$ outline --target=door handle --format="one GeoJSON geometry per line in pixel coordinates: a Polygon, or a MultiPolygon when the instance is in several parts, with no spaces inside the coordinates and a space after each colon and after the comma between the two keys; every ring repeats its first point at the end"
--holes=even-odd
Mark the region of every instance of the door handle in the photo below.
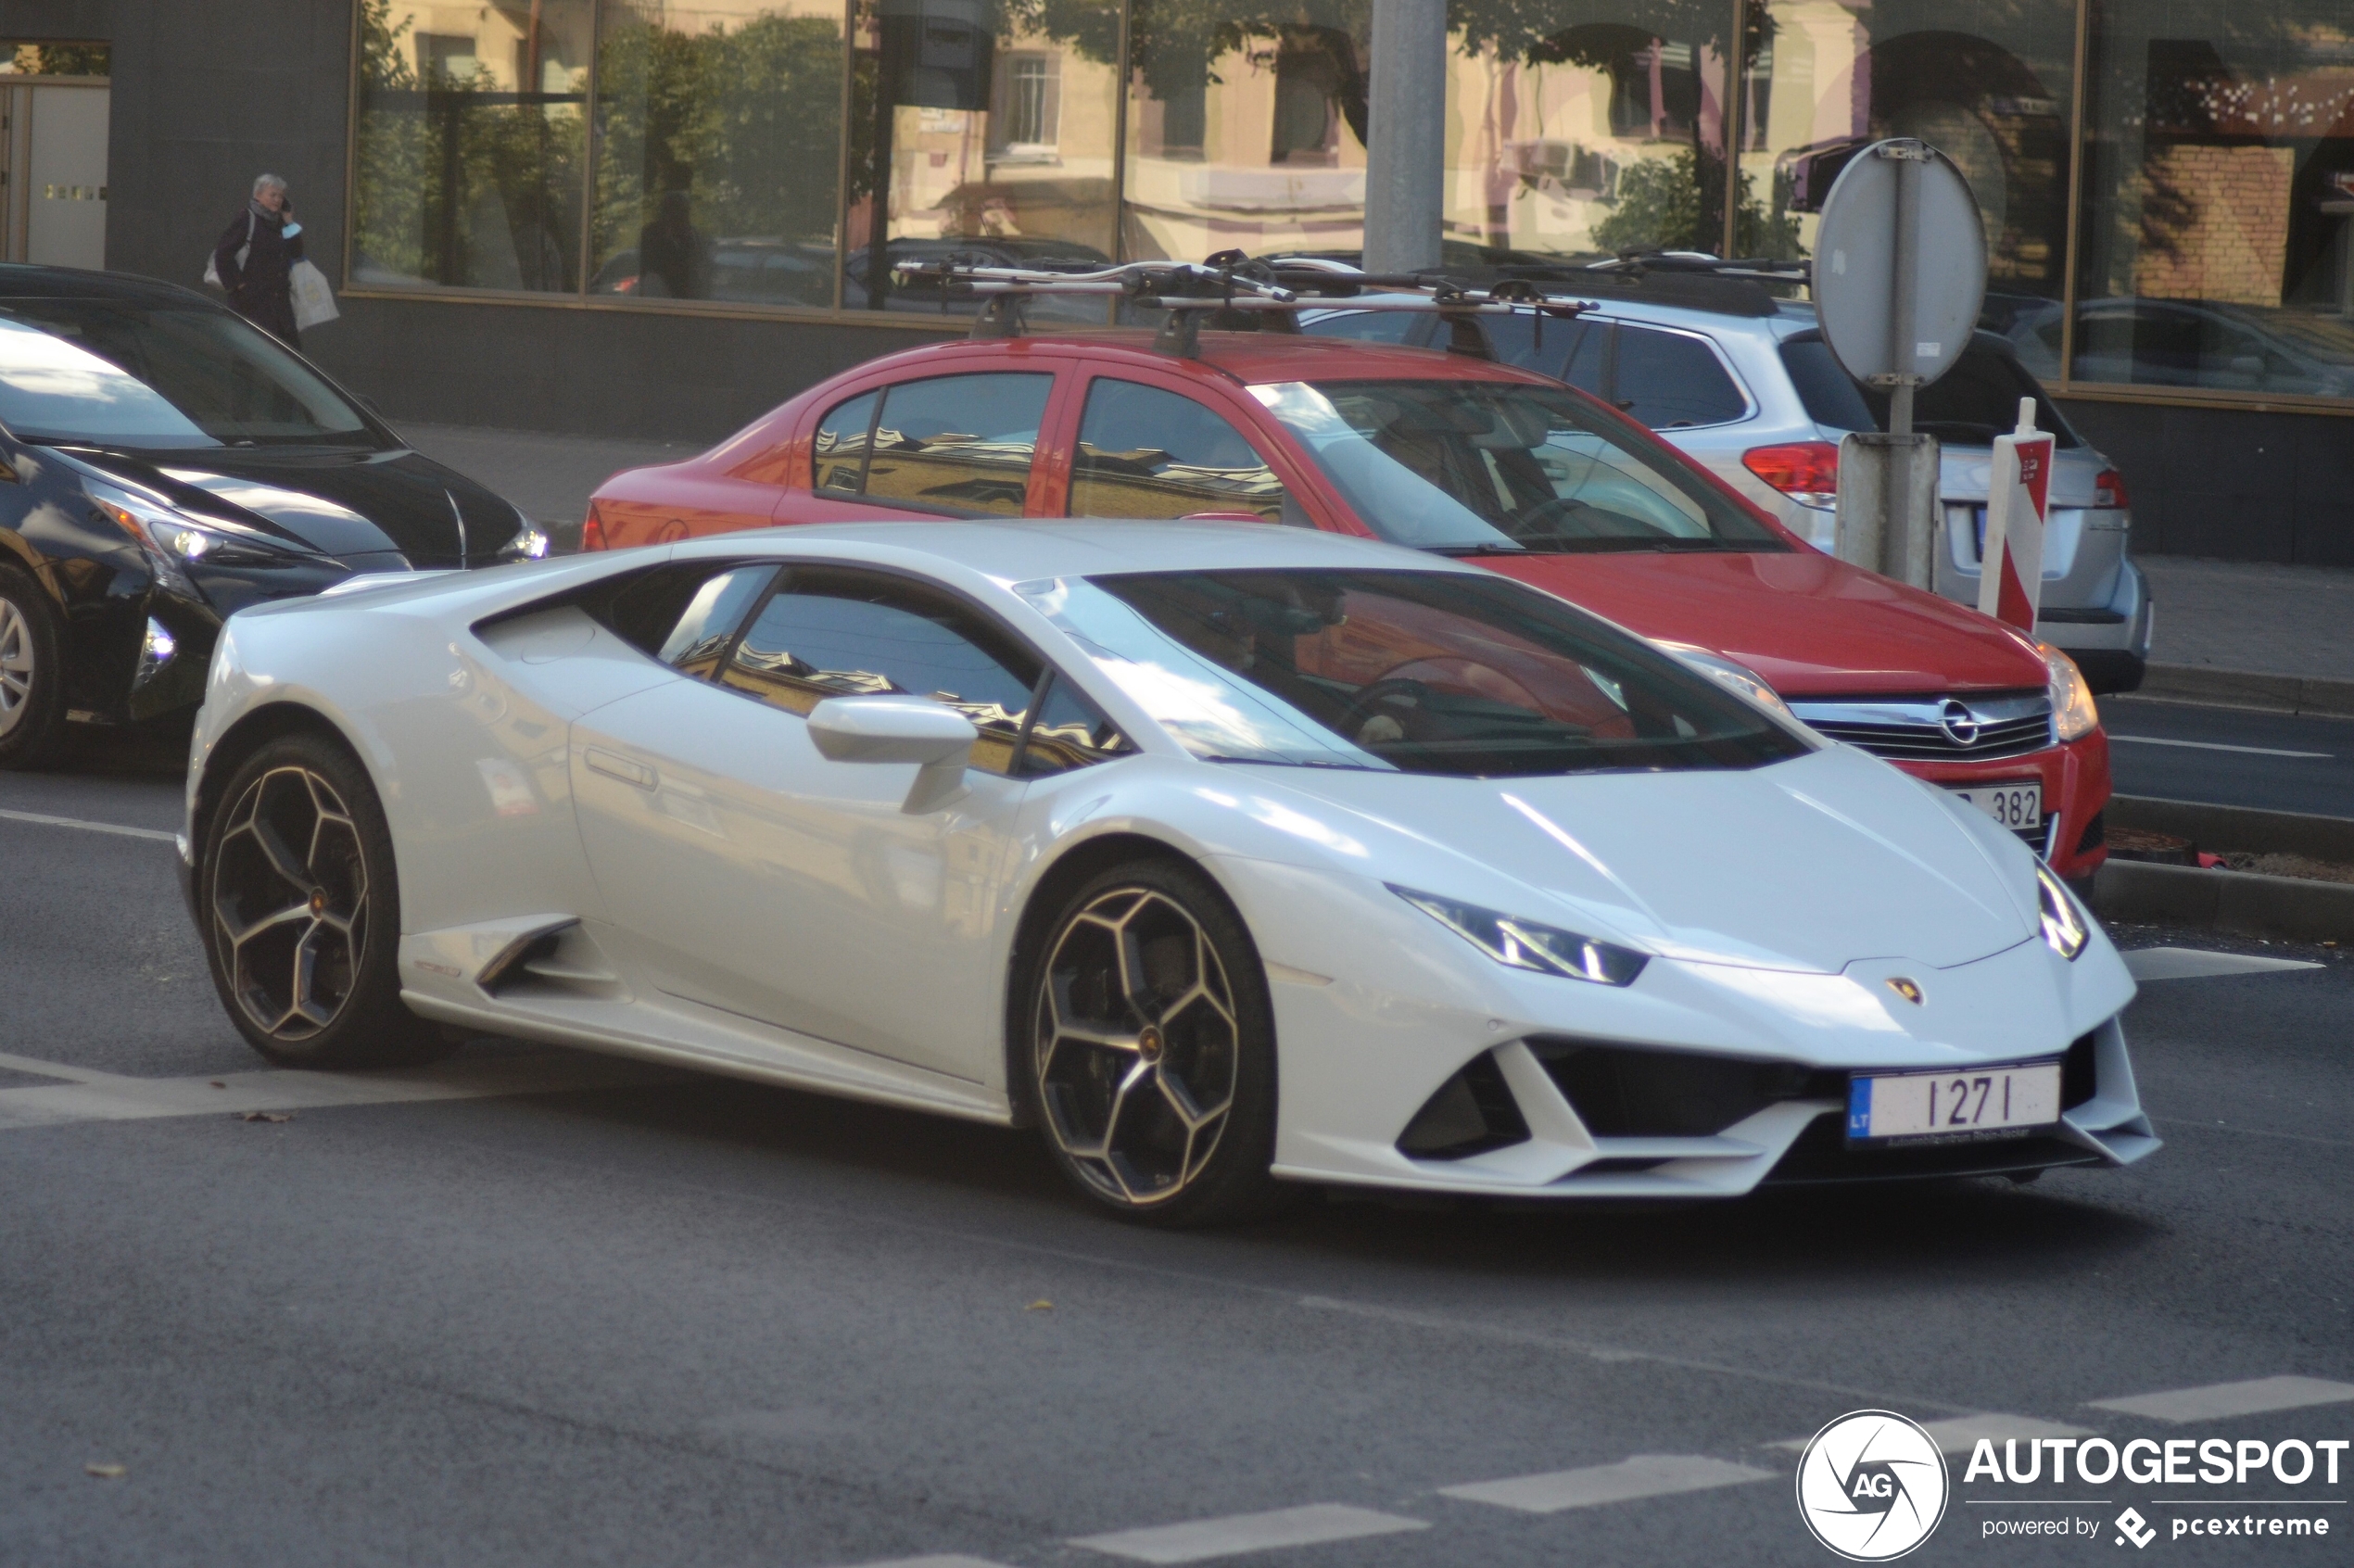
{"type": "Polygon", "coordinates": [[[594,746],[585,749],[585,765],[591,770],[650,791],[656,790],[660,780],[655,770],[594,746]]]}

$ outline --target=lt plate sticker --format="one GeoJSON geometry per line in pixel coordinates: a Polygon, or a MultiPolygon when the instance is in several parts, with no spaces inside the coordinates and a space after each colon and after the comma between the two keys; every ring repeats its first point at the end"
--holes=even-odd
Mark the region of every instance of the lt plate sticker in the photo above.
{"type": "Polygon", "coordinates": [[[2003,1130],[2047,1125],[2059,1120],[2060,1067],[2057,1061],[1939,1072],[1852,1079],[1846,1133],[1849,1139],[1954,1138],[2003,1130]]]}

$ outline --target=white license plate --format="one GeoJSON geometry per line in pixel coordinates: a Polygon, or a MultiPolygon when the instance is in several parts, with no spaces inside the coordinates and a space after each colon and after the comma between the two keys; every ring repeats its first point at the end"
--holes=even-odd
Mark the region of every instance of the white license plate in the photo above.
{"type": "Polygon", "coordinates": [[[1846,1132],[1850,1140],[1961,1138],[2005,1130],[2038,1127],[2057,1122],[2060,1113],[2061,1067],[2055,1061],[1937,1072],[1852,1077],[1846,1132]]]}
{"type": "Polygon", "coordinates": [[[1950,792],[1985,814],[2003,826],[2015,830],[2031,830],[2043,827],[2042,799],[2040,780],[1953,789],[1950,792]]]}

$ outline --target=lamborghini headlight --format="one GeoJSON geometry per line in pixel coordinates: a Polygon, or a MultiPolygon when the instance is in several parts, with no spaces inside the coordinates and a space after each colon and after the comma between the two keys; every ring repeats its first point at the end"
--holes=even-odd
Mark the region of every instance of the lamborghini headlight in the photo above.
{"type": "Polygon", "coordinates": [[[2037,647],[2047,665],[2049,697],[2058,741],[2073,741],[2097,728],[2101,722],[2095,698],[2078,665],[2070,656],[2052,644],[2038,642],[2037,647]]]}
{"type": "Polygon", "coordinates": [[[2048,867],[2040,864],[2036,866],[2042,933],[2049,947],[2070,962],[2080,956],[2089,939],[2090,929],[2073,897],[2048,867]]]}
{"type": "Polygon", "coordinates": [[[1518,969],[1621,987],[1632,984],[1647,962],[1647,955],[1557,928],[1388,883],[1390,891],[1456,932],[1496,961],[1518,969]]]}

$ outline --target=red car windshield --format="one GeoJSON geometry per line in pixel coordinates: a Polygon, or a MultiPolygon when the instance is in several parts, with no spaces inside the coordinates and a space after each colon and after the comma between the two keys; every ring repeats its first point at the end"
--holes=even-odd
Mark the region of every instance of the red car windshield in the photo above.
{"type": "Polygon", "coordinates": [[[1368,527],[1392,542],[1449,553],[1784,550],[1784,541],[1696,474],[1631,439],[1572,392],[1512,382],[1435,380],[1295,382],[1255,386],[1249,390],[1307,450],[1368,527]]]}

